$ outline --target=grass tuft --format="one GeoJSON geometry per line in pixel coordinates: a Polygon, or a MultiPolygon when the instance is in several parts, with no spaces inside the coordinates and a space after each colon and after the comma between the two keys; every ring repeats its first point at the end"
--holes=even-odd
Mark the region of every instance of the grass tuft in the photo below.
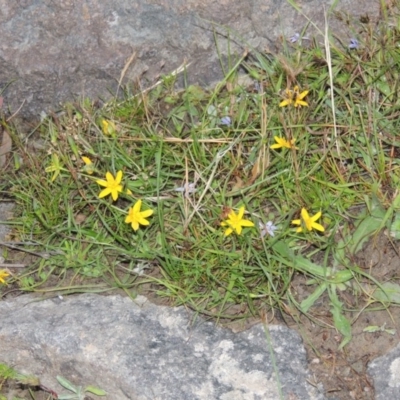
{"type": "Polygon", "coordinates": [[[12,196],[17,205],[13,236],[20,248],[40,255],[29,268],[9,279],[24,291],[56,291],[60,293],[122,289],[133,298],[142,286],[175,304],[182,304],[211,317],[235,319],[261,315],[276,308],[285,313],[291,308],[311,316],[313,306],[324,293],[328,295],[333,326],[342,334],[341,348],[351,341],[351,320],[342,293],[348,291],[363,297],[368,282],[368,303],[373,297],[371,285],[380,291],[376,302],[396,302],[396,289],[385,295],[385,287],[354,262],[354,256],[364,243],[386,228],[396,239],[399,216],[399,108],[398,88],[400,67],[398,14],[390,9],[390,24],[385,21],[374,30],[368,23],[356,26],[358,47],[350,49],[344,38],[334,37],[327,31],[323,42],[317,39],[284,44],[278,56],[254,52],[243,54],[214,90],[192,85],[177,91],[175,73],[165,77],[151,90],[125,94],[124,100],[112,100],[100,108],[90,100],[66,105],[62,113],[44,118],[34,140],[42,140],[45,151],[31,154],[30,141],[9,125],[16,148],[2,192],[12,196]],[[110,173],[114,178],[119,170],[123,173],[116,201],[108,195],[99,199],[99,192],[105,188],[96,183],[110,173]],[[147,218],[148,226],[137,214],[140,228],[135,230],[125,221],[129,208],[141,200],[141,211],[154,210],[147,218]],[[305,276],[311,289],[307,297],[301,298],[292,291],[293,276],[305,276]]]}

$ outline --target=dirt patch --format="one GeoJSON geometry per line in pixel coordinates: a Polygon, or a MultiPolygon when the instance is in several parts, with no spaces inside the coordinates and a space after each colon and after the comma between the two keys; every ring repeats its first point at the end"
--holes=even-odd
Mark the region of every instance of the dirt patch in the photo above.
{"type": "MultiPolygon", "coordinates": [[[[309,360],[309,367],[315,381],[310,383],[317,386],[322,382],[326,396],[342,400],[353,399],[371,400],[375,399],[373,381],[367,372],[368,363],[374,359],[387,353],[399,343],[400,321],[400,308],[395,306],[386,309],[379,303],[368,304],[370,299],[367,294],[361,295],[352,294],[350,290],[340,293],[340,298],[348,311],[346,315],[352,322],[352,340],[344,349],[339,351],[338,347],[342,339],[340,334],[334,329],[327,295],[322,296],[316,305],[310,311],[313,321],[299,314],[295,319],[286,317],[285,319],[289,327],[297,330],[303,337],[309,360]],[[383,328],[374,332],[365,332],[364,329],[371,326],[383,328]],[[383,329],[395,329],[395,334],[389,333],[383,329]]],[[[398,243],[394,243],[382,232],[368,244],[354,259],[354,263],[381,283],[389,281],[398,283],[400,260],[398,243]]],[[[311,290],[303,276],[296,276],[292,284],[292,291],[302,298],[309,294],[311,290]]]]}

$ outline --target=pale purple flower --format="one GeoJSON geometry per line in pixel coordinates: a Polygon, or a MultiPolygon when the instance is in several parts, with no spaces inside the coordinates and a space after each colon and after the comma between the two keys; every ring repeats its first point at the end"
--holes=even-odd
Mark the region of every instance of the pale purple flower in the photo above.
{"type": "Polygon", "coordinates": [[[181,187],[173,189],[178,192],[184,192],[190,194],[195,192],[196,191],[195,187],[195,183],[186,183],[181,187]]]}
{"type": "Polygon", "coordinates": [[[259,222],[259,227],[261,231],[261,236],[262,238],[266,236],[266,234],[271,235],[269,236],[274,237],[275,235],[274,231],[278,229],[278,227],[274,225],[272,221],[269,221],[266,223],[265,224],[260,221],[259,222]]]}
{"type": "Polygon", "coordinates": [[[349,49],[357,49],[359,47],[359,43],[357,39],[353,38],[350,39],[349,49]]]}
{"type": "Polygon", "coordinates": [[[295,43],[300,39],[300,35],[299,33],[295,33],[294,35],[289,38],[289,40],[291,43],[295,43]]]}
{"type": "Polygon", "coordinates": [[[260,83],[261,82],[255,81],[254,82],[254,87],[257,92],[260,93],[262,92],[262,87],[260,83]]]}
{"type": "Polygon", "coordinates": [[[229,116],[225,116],[221,118],[220,123],[221,125],[230,126],[232,122],[231,118],[229,116]]]}

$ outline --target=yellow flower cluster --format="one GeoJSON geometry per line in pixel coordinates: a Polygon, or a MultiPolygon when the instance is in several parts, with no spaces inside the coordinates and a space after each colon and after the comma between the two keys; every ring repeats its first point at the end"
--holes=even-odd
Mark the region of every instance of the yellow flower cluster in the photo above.
{"type": "MultiPolygon", "coordinates": [[[[300,90],[298,86],[295,86],[293,90],[289,89],[285,89],[285,99],[280,102],[279,107],[283,107],[291,105],[295,107],[308,106],[308,103],[304,99],[310,91],[306,90],[300,93],[300,90]]],[[[270,146],[271,149],[278,149],[282,148],[295,149],[299,149],[294,146],[295,139],[288,140],[277,136],[274,137],[276,143],[270,146]]]]}
{"type": "MultiPolygon", "coordinates": [[[[123,176],[123,172],[121,170],[117,172],[115,177],[109,172],[106,173],[106,180],[97,180],[96,182],[101,186],[105,188],[100,193],[98,197],[101,198],[111,195],[114,202],[119,198],[119,193],[123,193],[123,185],[121,184],[123,176]]],[[[141,211],[142,200],[138,200],[133,206],[129,208],[125,223],[130,223],[134,231],[137,231],[141,224],[145,226],[149,225],[148,217],[152,215],[154,211],[150,209],[149,210],[141,211]]],[[[128,189],[126,194],[131,194],[130,190],[128,189]]]]}

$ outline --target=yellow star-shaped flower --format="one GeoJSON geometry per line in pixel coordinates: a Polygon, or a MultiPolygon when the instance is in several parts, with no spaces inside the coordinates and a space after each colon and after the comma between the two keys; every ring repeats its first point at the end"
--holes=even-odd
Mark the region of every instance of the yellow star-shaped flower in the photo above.
{"type": "Polygon", "coordinates": [[[293,104],[296,108],[300,106],[308,106],[307,102],[303,100],[307,95],[310,91],[306,90],[300,93],[299,88],[300,87],[296,86],[295,85],[294,90],[286,89],[285,92],[285,96],[286,98],[282,101],[281,101],[279,105],[280,107],[284,107],[293,104]]]}
{"type": "Polygon", "coordinates": [[[93,174],[94,170],[94,165],[90,158],[86,157],[87,156],[82,156],[82,160],[85,164],[84,168],[83,169],[85,172],[91,175],[93,174]]]}
{"type": "Polygon", "coordinates": [[[277,143],[270,146],[271,149],[278,149],[283,147],[285,148],[292,149],[290,148],[298,149],[298,147],[295,147],[294,144],[296,139],[292,139],[289,141],[286,139],[275,136],[274,138],[277,143]]]}
{"type": "Polygon", "coordinates": [[[121,184],[123,174],[122,171],[118,171],[115,178],[114,179],[113,175],[109,172],[106,173],[106,180],[97,180],[96,183],[97,183],[101,186],[106,187],[100,193],[98,197],[102,198],[110,194],[115,202],[118,198],[118,193],[123,191],[123,188],[121,184]]]}
{"type": "Polygon", "coordinates": [[[133,207],[129,208],[127,218],[126,216],[125,223],[130,223],[132,227],[133,230],[136,231],[139,229],[139,225],[143,225],[145,226],[149,225],[149,221],[146,219],[154,213],[154,211],[150,209],[144,211],[140,211],[142,203],[142,201],[138,200],[134,205],[133,207]]]}
{"type": "Polygon", "coordinates": [[[2,269],[1,271],[0,269],[0,283],[5,284],[6,282],[5,283],[5,278],[6,278],[10,275],[6,270],[2,269]]]}
{"type": "Polygon", "coordinates": [[[101,123],[102,127],[102,130],[105,135],[109,135],[113,137],[117,136],[116,135],[116,129],[115,125],[113,121],[105,120],[107,119],[102,119],[101,123]]]}
{"type": "Polygon", "coordinates": [[[299,233],[303,231],[302,223],[302,219],[307,230],[310,231],[313,229],[315,229],[322,232],[325,230],[323,226],[316,222],[321,216],[322,215],[321,211],[320,211],[313,216],[311,218],[310,216],[305,208],[302,208],[301,213],[301,219],[292,220],[291,224],[297,225],[301,225],[295,231],[299,233]]]}
{"type": "Polygon", "coordinates": [[[243,219],[243,216],[245,211],[245,207],[243,205],[239,210],[238,214],[236,214],[232,209],[228,215],[228,219],[224,221],[221,222],[221,226],[225,227],[226,226],[228,227],[225,232],[225,236],[231,235],[230,234],[234,231],[239,235],[240,235],[242,231],[242,227],[253,227],[254,223],[253,222],[249,220],[243,219]]]}

